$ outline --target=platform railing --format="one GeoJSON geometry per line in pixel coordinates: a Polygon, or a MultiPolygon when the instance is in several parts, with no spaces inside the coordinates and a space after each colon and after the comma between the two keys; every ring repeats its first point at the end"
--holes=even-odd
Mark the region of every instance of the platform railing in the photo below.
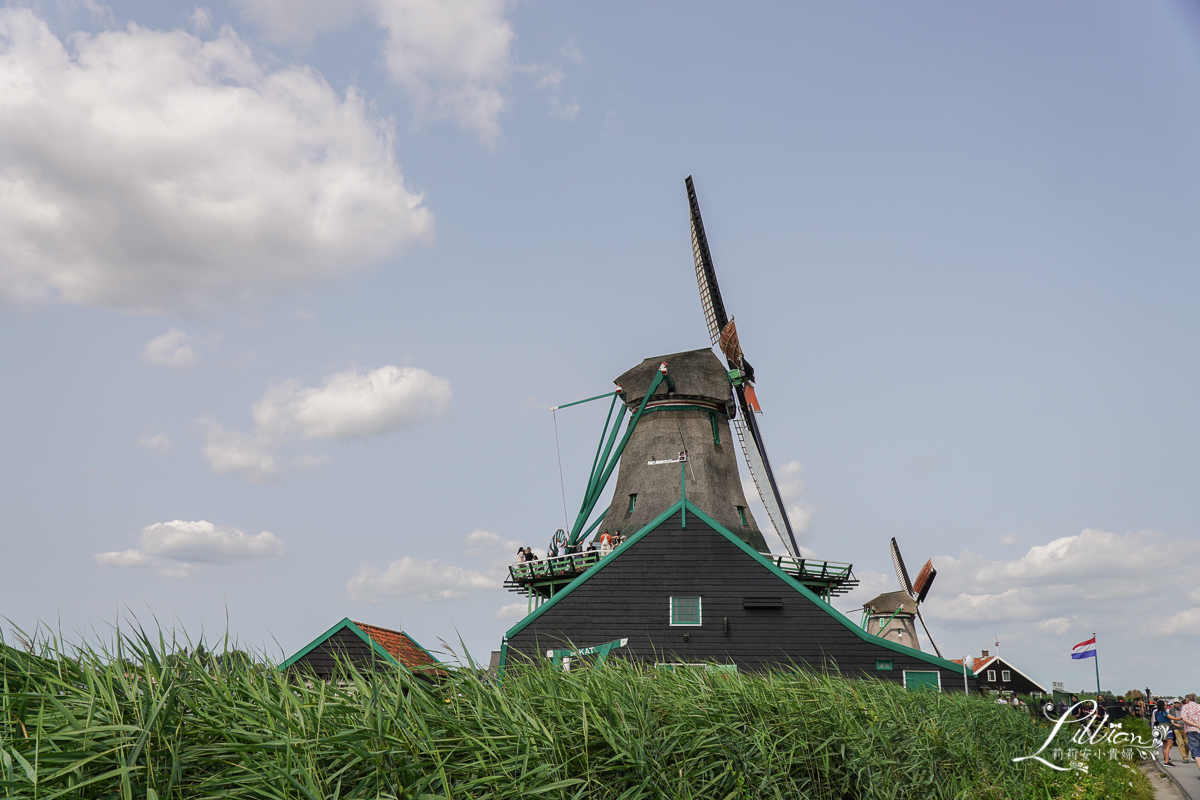
{"type": "Polygon", "coordinates": [[[820,580],[844,580],[852,577],[852,564],[840,562],[833,562],[816,559],[798,558],[788,555],[772,555],[771,560],[781,569],[789,574],[807,579],[820,580]]]}
{"type": "Polygon", "coordinates": [[[517,582],[526,582],[544,578],[581,574],[600,560],[601,555],[600,551],[586,551],[581,553],[565,554],[527,562],[518,562],[510,565],[509,569],[511,579],[517,582]]]}

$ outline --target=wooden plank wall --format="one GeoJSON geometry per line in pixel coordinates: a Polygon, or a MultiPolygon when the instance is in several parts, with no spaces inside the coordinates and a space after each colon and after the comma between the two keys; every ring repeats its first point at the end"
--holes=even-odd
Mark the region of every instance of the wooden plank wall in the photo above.
{"type": "Polygon", "coordinates": [[[313,672],[317,677],[327,680],[333,676],[338,661],[351,660],[361,671],[381,666],[378,662],[387,663],[376,655],[369,645],[349,629],[343,628],[335,633],[295,663],[292,669],[304,672],[313,672]]]}
{"type": "MultiPolygon", "coordinates": [[[[627,647],[612,654],[653,662],[719,662],[736,664],[739,669],[756,671],[796,664],[853,677],[872,677],[900,682],[904,670],[940,671],[943,690],[963,691],[962,672],[951,671],[860,638],[694,515],[689,515],[685,531],[678,513],[639,541],[623,547],[614,560],[508,641],[511,664],[524,658],[545,658],[545,650],[571,646],[583,647],[628,637],[627,647]],[[702,596],[703,624],[699,627],[671,627],[668,602],[671,595],[702,596]],[[744,609],[745,598],[780,598],[781,609],[744,609]],[[876,670],[876,659],[892,661],[892,671],[876,670]]],[[[977,690],[972,678],[969,690],[977,690]]]]}

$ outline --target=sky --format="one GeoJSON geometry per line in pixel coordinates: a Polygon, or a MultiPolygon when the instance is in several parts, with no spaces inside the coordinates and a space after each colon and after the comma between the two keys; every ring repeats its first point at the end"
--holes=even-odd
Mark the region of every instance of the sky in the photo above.
{"type": "Polygon", "coordinates": [[[499,586],[518,545],[544,546],[582,496],[604,408],[549,408],[609,390],[614,377],[644,358],[708,345],[691,259],[684,177],[693,175],[724,297],[756,373],[765,439],[806,550],[853,566],[861,587],[834,604],[857,622],[863,602],[895,587],[887,541],[896,536],[911,568],[931,558],[940,573],[922,610],[942,652],[953,659],[991,649],[1041,683],[1094,688],[1093,663],[1070,660],[1070,647],[1096,633],[1103,688],[1200,691],[1177,666],[1200,659],[1200,457],[1200,313],[1200,5],[1182,2],[735,4],[685,2],[584,4],[487,0],[235,0],[213,3],[62,1],[6,4],[0,14],[0,608],[6,638],[40,629],[96,642],[137,624],[193,638],[224,635],[281,660],[347,615],[485,660],[525,606],[499,586]]]}

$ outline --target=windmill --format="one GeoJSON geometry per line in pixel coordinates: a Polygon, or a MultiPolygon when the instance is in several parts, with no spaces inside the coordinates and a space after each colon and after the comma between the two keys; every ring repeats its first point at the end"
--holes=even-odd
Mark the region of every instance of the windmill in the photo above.
{"type": "Polygon", "coordinates": [[[936,653],[940,658],[941,654],[929,631],[920,612],[920,605],[927,596],[937,572],[933,565],[931,560],[927,561],[919,573],[915,582],[911,581],[903,559],[896,539],[892,536],[890,544],[891,555],[898,581],[902,591],[911,599],[915,613],[936,653]]]}
{"type": "Polygon", "coordinates": [[[741,413],[730,416],[750,473],[772,524],[788,552],[797,559],[801,556],[764,444],[761,430],[754,413],[762,413],[754,389],[755,372],[741,349],[734,319],[728,316],[720,293],[692,178],[688,176],[685,181],[690,208],[692,247],[701,302],[713,346],[718,346],[727,359],[737,408],[741,413]]]}

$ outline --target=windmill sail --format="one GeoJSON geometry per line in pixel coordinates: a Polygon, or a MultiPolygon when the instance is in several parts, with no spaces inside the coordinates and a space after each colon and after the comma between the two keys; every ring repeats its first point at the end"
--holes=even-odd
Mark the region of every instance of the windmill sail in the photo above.
{"type": "Polygon", "coordinates": [[[708,326],[712,345],[720,347],[727,357],[730,368],[740,370],[745,382],[734,387],[740,415],[732,420],[738,435],[749,470],[772,524],[788,552],[795,557],[800,557],[800,552],[773,473],[754,411],[760,410],[752,386],[754,371],[744,356],[737,338],[736,326],[728,316],[720,292],[691,176],[685,180],[689,203],[693,253],[702,307],[708,326]]]}
{"type": "Polygon", "coordinates": [[[902,557],[895,537],[891,538],[891,554],[898,581],[901,587],[910,597],[913,596],[913,587],[902,557]]]}
{"type": "Polygon", "coordinates": [[[911,580],[903,559],[896,538],[891,537],[890,550],[898,581],[903,591],[913,599],[917,617],[937,655],[941,658],[941,653],[934,640],[920,612],[920,604],[925,599],[937,573],[930,559],[924,566],[919,574],[915,585],[911,580]]]}

